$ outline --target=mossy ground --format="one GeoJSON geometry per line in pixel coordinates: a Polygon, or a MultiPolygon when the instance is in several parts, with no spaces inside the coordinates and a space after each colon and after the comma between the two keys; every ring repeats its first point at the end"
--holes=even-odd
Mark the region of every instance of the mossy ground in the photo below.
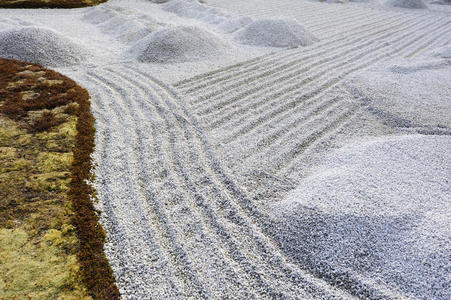
{"type": "Polygon", "coordinates": [[[119,297],[111,271],[103,252],[103,232],[97,222],[98,218],[90,200],[92,191],[86,182],[89,178],[91,162],[89,156],[93,149],[93,120],[89,110],[89,95],[71,80],[57,73],[38,66],[17,61],[0,59],[0,299],[88,299],[92,297],[100,299],[113,299],[119,297]],[[79,220],[85,220],[87,215],[90,223],[84,224],[79,220]],[[94,256],[96,261],[89,261],[94,256]]]}
{"type": "Polygon", "coordinates": [[[76,8],[90,6],[98,5],[98,4],[106,2],[108,0],[0,0],[0,7],[3,8],[76,8]]]}

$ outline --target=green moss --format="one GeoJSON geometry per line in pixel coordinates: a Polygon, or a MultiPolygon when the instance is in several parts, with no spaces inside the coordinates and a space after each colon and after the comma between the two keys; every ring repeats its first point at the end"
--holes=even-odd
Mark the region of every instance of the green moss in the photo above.
{"type": "Polygon", "coordinates": [[[68,243],[72,239],[63,238],[62,232],[53,229],[48,231],[40,242],[30,241],[27,232],[23,228],[9,229],[1,228],[0,233],[0,273],[4,275],[0,277],[0,299],[90,299],[85,296],[86,292],[77,283],[79,280],[77,262],[75,255],[61,255],[68,243]]]}
{"type": "Polygon", "coordinates": [[[32,164],[32,162],[26,159],[22,158],[18,158],[18,152],[16,148],[10,147],[0,147],[0,174],[9,172],[14,171],[23,170],[30,167],[32,164]]]}
{"type": "Polygon", "coordinates": [[[58,171],[68,170],[71,166],[73,158],[73,154],[70,152],[66,153],[52,152],[40,152],[37,157],[37,167],[39,172],[46,173],[58,171]]]}
{"type": "Polygon", "coordinates": [[[77,118],[73,116],[69,117],[68,117],[66,122],[62,124],[56,129],[59,134],[63,134],[70,137],[75,137],[77,133],[76,127],[77,123],[77,118]]]}
{"type": "Polygon", "coordinates": [[[110,267],[103,252],[104,235],[90,197],[94,190],[86,183],[90,179],[91,155],[94,148],[94,135],[93,118],[90,112],[88,93],[71,80],[53,71],[41,67],[13,60],[0,59],[0,168],[0,299],[90,299],[89,294],[98,299],[120,299],[110,267]],[[24,91],[29,100],[23,101],[24,91]]]}
{"type": "Polygon", "coordinates": [[[26,187],[34,191],[43,192],[49,191],[56,192],[64,192],[68,190],[70,181],[70,172],[48,172],[50,173],[36,174],[32,175],[30,180],[27,182],[26,187]]]}
{"type": "Polygon", "coordinates": [[[0,146],[4,146],[11,147],[25,146],[30,144],[32,139],[32,135],[27,133],[26,129],[20,129],[16,122],[0,116],[0,146]]]}

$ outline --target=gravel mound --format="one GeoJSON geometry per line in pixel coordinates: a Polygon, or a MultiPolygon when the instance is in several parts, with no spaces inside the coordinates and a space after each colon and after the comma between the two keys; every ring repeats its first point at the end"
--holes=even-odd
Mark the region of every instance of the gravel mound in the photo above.
{"type": "Polygon", "coordinates": [[[84,15],[83,19],[91,23],[95,24],[99,24],[107,21],[114,18],[119,17],[118,13],[110,9],[96,7],[92,9],[91,9],[84,15]]]}
{"type": "Polygon", "coordinates": [[[423,0],[389,0],[384,4],[387,6],[393,7],[406,8],[421,9],[426,8],[426,6],[423,0]]]}
{"type": "Polygon", "coordinates": [[[215,14],[216,10],[212,8],[206,6],[194,1],[178,0],[173,0],[168,3],[162,6],[164,10],[178,15],[179,16],[189,18],[200,19],[206,16],[210,16],[215,14]]]}
{"type": "Polygon", "coordinates": [[[134,45],[130,51],[139,61],[144,62],[169,63],[195,61],[214,56],[219,55],[227,48],[226,42],[221,40],[219,36],[196,27],[177,26],[172,28],[160,30],[149,35],[134,45]]]}
{"type": "Polygon", "coordinates": [[[265,19],[254,21],[235,33],[235,38],[242,43],[257,46],[280,47],[292,47],[307,46],[313,44],[317,39],[310,33],[295,21],[287,19],[265,19]]]}
{"type": "Polygon", "coordinates": [[[236,31],[251,23],[252,19],[248,17],[229,14],[228,12],[219,10],[215,8],[204,5],[197,2],[191,2],[184,0],[174,0],[163,6],[163,9],[167,11],[179,15],[177,16],[196,19],[207,23],[226,33],[231,33],[236,31]]]}
{"type": "MultiPolygon", "coordinates": [[[[301,183],[282,203],[278,204],[280,223],[276,239],[287,254],[323,278],[332,278],[346,287],[359,293],[359,284],[367,282],[377,282],[393,291],[390,298],[398,293],[417,299],[451,299],[451,290],[446,288],[449,278],[451,243],[450,227],[451,209],[449,202],[451,198],[451,187],[449,179],[451,172],[451,136],[431,136],[413,135],[399,137],[381,138],[368,142],[351,144],[329,155],[316,170],[301,183]],[[361,280],[351,281],[357,273],[361,280]]],[[[377,293],[372,295],[359,294],[363,298],[377,297],[377,293]]]]}
{"type": "Polygon", "coordinates": [[[248,17],[240,16],[236,16],[238,17],[233,17],[226,20],[218,25],[218,28],[223,31],[227,33],[231,33],[236,31],[251,23],[252,23],[252,19],[248,17]]]}
{"type": "Polygon", "coordinates": [[[50,29],[39,27],[27,27],[18,29],[12,29],[0,32],[0,57],[12,58],[41,64],[45,66],[65,66],[79,64],[85,57],[85,51],[79,46],[70,40],[50,29]]]}
{"type": "Polygon", "coordinates": [[[424,58],[418,57],[411,59],[396,59],[361,72],[346,82],[351,91],[367,106],[368,110],[382,120],[386,125],[396,128],[436,131],[451,130],[451,103],[448,98],[451,93],[451,85],[443,82],[443,78],[451,78],[451,60],[444,58],[449,55],[449,49],[436,49],[435,57],[424,58]]]}

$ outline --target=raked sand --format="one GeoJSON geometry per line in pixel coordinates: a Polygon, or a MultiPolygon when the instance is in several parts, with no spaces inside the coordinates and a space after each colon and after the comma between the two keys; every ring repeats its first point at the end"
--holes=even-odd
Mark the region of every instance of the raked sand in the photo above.
{"type": "Polygon", "coordinates": [[[451,5],[426,3],[424,8],[402,8],[384,1],[333,3],[298,0],[208,0],[206,5],[196,1],[114,1],[92,8],[65,10],[0,10],[0,56],[36,60],[70,76],[90,91],[96,123],[96,187],[108,242],[105,247],[123,299],[340,299],[363,298],[404,299],[450,299],[451,206],[450,201],[451,91],[449,44],[451,40],[451,5]],[[41,44],[39,56],[31,42],[41,44]]]}

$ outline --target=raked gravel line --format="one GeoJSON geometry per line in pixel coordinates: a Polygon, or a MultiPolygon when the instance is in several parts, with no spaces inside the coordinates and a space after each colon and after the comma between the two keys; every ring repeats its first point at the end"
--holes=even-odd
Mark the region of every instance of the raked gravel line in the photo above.
{"type": "MultiPolygon", "coordinates": [[[[282,59],[293,59],[293,56],[297,57],[300,49],[283,51],[282,54],[278,53],[257,59],[253,59],[249,64],[242,63],[248,68],[238,68],[238,70],[231,72],[233,68],[230,66],[228,70],[218,71],[223,76],[211,76],[219,74],[213,74],[208,76],[204,75],[196,76],[200,79],[190,81],[190,79],[174,85],[185,93],[192,93],[203,88],[232,79],[235,81],[249,76],[250,71],[263,69],[268,66],[273,69],[279,65],[282,59]]],[[[360,30],[352,32],[352,35],[342,36],[338,38],[317,43],[310,47],[305,48],[302,54],[302,60],[314,57],[330,52],[336,49],[351,45],[356,42],[369,37],[386,31],[391,28],[401,25],[402,21],[392,18],[386,18],[364,27],[366,28],[362,31],[360,26],[355,28],[360,30]],[[391,27],[384,28],[385,25],[391,25],[391,27]],[[387,23],[381,23],[387,20],[391,21],[387,23]],[[347,43],[338,43],[343,41],[347,43]]],[[[218,87],[213,85],[213,87],[218,87]]]]}
{"type": "Polygon", "coordinates": [[[254,59],[204,74],[199,75],[192,78],[186,79],[174,84],[178,89],[182,90],[186,93],[190,93],[199,89],[210,85],[236,76],[245,74],[253,69],[257,69],[263,67],[274,64],[273,68],[283,62],[287,63],[282,59],[292,59],[293,56],[304,59],[313,57],[324,54],[341,47],[353,45],[353,43],[361,41],[393,29],[410,21],[419,19],[417,14],[406,14],[406,17],[399,13],[388,16],[384,15],[377,16],[377,20],[369,19],[364,19],[362,23],[355,26],[351,29],[347,30],[346,34],[332,35],[334,38],[325,39],[309,47],[305,47],[301,49],[294,49],[284,51],[254,59]],[[220,76],[225,74],[228,76],[220,76]]]}
{"type": "MultiPolygon", "coordinates": [[[[393,57],[417,55],[450,39],[451,18],[447,14],[425,15],[410,11],[396,10],[388,11],[355,6],[321,7],[327,14],[317,14],[318,3],[287,0],[295,9],[291,12],[275,2],[273,12],[257,9],[247,14],[256,17],[282,15],[294,17],[323,40],[309,47],[284,50],[183,80],[170,87],[152,77],[137,64],[129,62],[90,69],[82,81],[93,97],[93,110],[97,119],[96,182],[102,212],[102,221],[108,234],[106,251],[115,273],[122,296],[126,299],[298,299],[403,298],[390,289],[350,272],[339,273],[308,262],[302,265],[294,264],[273,238],[279,229],[261,199],[274,199],[294,187],[296,178],[305,174],[306,166],[337,143],[354,134],[353,125],[373,121],[362,104],[339,85],[347,76],[365,68],[393,57]]],[[[377,124],[364,129],[375,135],[387,132],[377,124]]]]}
{"type": "MultiPolygon", "coordinates": [[[[326,56],[331,53],[337,52],[340,54],[331,58],[333,59],[340,58],[340,55],[348,54],[352,50],[366,50],[361,48],[377,41],[384,41],[388,36],[407,28],[417,25],[421,26],[425,22],[432,22],[429,18],[424,18],[418,22],[418,17],[411,17],[411,19],[388,23],[389,27],[384,27],[385,24],[378,24],[369,32],[365,29],[362,36],[351,33],[349,37],[326,43],[312,46],[305,49],[297,49],[275,54],[258,60],[252,60],[251,67],[243,66],[233,73],[228,70],[231,74],[225,74],[221,72],[222,76],[213,79],[210,75],[204,77],[205,82],[201,84],[187,87],[186,84],[174,84],[178,89],[188,93],[196,92],[200,89],[209,86],[209,91],[216,86],[211,83],[217,83],[229,79],[236,81],[242,77],[258,74],[257,80],[272,75],[278,71],[283,71],[289,67],[293,68],[293,64],[297,64],[304,63],[316,58],[321,58],[321,56],[326,56]],[[255,70],[260,71],[265,69],[266,73],[258,72],[252,72],[255,70]],[[398,29],[396,32],[390,32],[391,29],[398,29]],[[345,41],[345,43],[336,43],[339,41],[345,41]],[[399,26],[408,24],[400,29],[399,26]],[[360,44],[355,45],[358,41],[360,44]],[[407,22],[412,21],[412,23],[407,22]]],[[[206,95],[195,100],[194,103],[200,102],[208,97],[206,95]]],[[[200,82],[203,77],[198,75],[196,79],[200,82]]],[[[224,82],[221,87],[227,88],[224,82]]],[[[203,91],[199,91],[197,94],[203,91]]]]}
{"type": "MultiPolygon", "coordinates": [[[[378,8],[352,3],[344,5],[319,3],[297,0],[265,0],[265,5],[258,5],[258,0],[209,0],[209,4],[258,19],[269,17],[293,17],[321,40],[311,46],[278,51],[182,80],[170,86],[152,77],[168,66],[168,73],[177,72],[166,64],[156,71],[150,66],[119,58],[104,66],[86,65],[65,70],[90,91],[96,123],[96,182],[102,223],[107,233],[106,253],[112,265],[122,297],[128,299],[397,299],[405,297],[385,286],[350,271],[336,270],[309,260],[296,264],[274,237],[283,229],[270,210],[273,202],[284,197],[324,154],[355,136],[382,135],[399,130],[384,124],[366,109],[366,105],[340,84],[351,75],[394,57],[413,57],[451,41],[451,16],[447,13],[378,8]]],[[[152,30],[146,26],[160,26],[141,7],[151,10],[153,4],[137,1],[132,5],[114,0],[91,10],[106,12],[95,20],[87,19],[90,9],[72,11],[84,22],[90,22],[88,29],[98,30],[99,47],[104,53],[125,51],[136,37],[132,32],[143,27],[143,34],[152,30]],[[118,28],[131,29],[125,35],[118,28]],[[124,26],[129,20],[137,26],[124,26]]],[[[6,26],[27,25],[20,17],[0,20],[6,26]]],[[[211,9],[211,13],[223,18],[227,13],[211,9]]],[[[219,31],[211,22],[207,27],[219,31]]]]}
{"type": "MultiPolygon", "coordinates": [[[[261,291],[259,297],[270,298],[304,298],[308,295],[301,296],[301,291],[310,291],[316,297],[327,298],[327,294],[322,296],[319,288],[311,285],[311,275],[299,273],[299,271],[293,272],[293,266],[287,265],[284,258],[266,237],[258,233],[260,229],[267,234],[278,229],[273,227],[269,217],[255,207],[251,200],[242,191],[236,183],[225,174],[223,169],[218,161],[206,154],[202,160],[204,165],[212,164],[209,172],[202,169],[202,164],[197,167],[195,159],[186,163],[184,174],[188,180],[194,178],[196,171],[202,174],[211,174],[212,178],[217,177],[216,182],[204,177],[196,184],[206,190],[208,184],[217,182],[218,187],[213,194],[217,197],[207,194],[208,199],[213,200],[220,196],[218,193],[230,191],[229,197],[220,200],[215,212],[212,217],[212,221],[224,219],[227,225],[221,228],[222,235],[229,229],[239,225],[235,231],[231,230],[230,236],[235,237],[241,250],[245,252],[246,256],[240,256],[239,259],[249,260],[249,263],[257,265],[259,260],[263,264],[259,267],[250,269],[263,277],[267,277],[269,282],[280,279],[284,290],[288,287],[292,281],[295,285],[290,290],[283,293],[276,293],[266,290],[262,295],[261,291]],[[283,270],[282,274],[275,273],[277,269],[283,270]],[[258,227],[253,226],[252,222],[256,223],[258,227]],[[264,270],[262,274],[258,272],[264,270]],[[251,235],[245,237],[242,235],[251,235]]],[[[346,274],[343,280],[353,287],[359,286],[358,290],[351,289],[353,293],[377,296],[390,296],[389,292],[373,282],[367,282],[355,274],[346,274]]],[[[123,70],[117,70],[115,73],[120,81],[129,80],[135,87],[146,89],[152,78],[145,74],[131,72],[129,78],[123,70]],[[140,85],[136,78],[141,76],[143,81],[140,85]]],[[[180,123],[186,128],[194,130],[198,135],[202,134],[196,126],[196,121],[186,110],[178,111],[176,107],[171,107],[171,113],[175,112],[184,121],[180,123]]],[[[204,153],[209,153],[208,145],[204,139],[197,138],[199,144],[191,155],[185,153],[185,157],[195,157],[204,153]]],[[[207,209],[208,202],[202,202],[201,208],[207,209]]],[[[341,298],[346,295],[340,294],[336,291],[332,291],[341,298]]],[[[187,141],[196,141],[192,135],[187,141]]],[[[283,288],[274,282],[272,285],[283,288]]],[[[180,137],[184,133],[180,133],[175,136],[180,137]]],[[[330,281],[329,277],[323,276],[326,280],[330,281]]],[[[212,210],[215,207],[210,203],[212,210]]],[[[186,138],[189,133],[185,133],[186,138]]],[[[330,283],[335,283],[333,279],[330,283]]],[[[320,286],[325,286],[322,282],[320,286]]]]}
{"type": "Polygon", "coordinates": [[[208,4],[229,10],[228,11],[253,17],[254,18],[266,18],[283,17],[293,18],[322,40],[331,36],[330,33],[341,34],[345,34],[350,32],[345,28],[352,25],[352,21],[358,21],[363,16],[378,16],[382,19],[385,15],[394,13],[400,15],[404,14],[419,15],[422,13],[415,10],[388,10],[382,7],[371,7],[354,3],[348,3],[344,5],[338,4],[328,4],[297,0],[285,1],[270,0],[265,3],[264,7],[258,4],[258,0],[245,1],[247,2],[231,0],[226,2],[218,0],[214,0],[208,4]]]}
{"type": "Polygon", "coordinates": [[[224,171],[208,151],[208,145],[195,125],[196,121],[189,116],[176,95],[169,88],[154,80],[130,69],[118,67],[113,69],[90,71],[86,80],[92,82],[93,95],[106,95],[101,99],[94,99],[94,113],[99,116],[97,127],[100,142],[96,154],[101,163],[97,188],[104,207],[106,226],[110,236],[107,246],[107,251],[119,280],[118,284],[124,297],[132,299],[147,298],[150,290],[154,298],[226,298],[232,295],[240,299],[250,298],[313,298],[320,295],[324,298],[350,298],[343,291],[339,291],[288,262],[248,215],[239,204],[246,200],[234,198],[240,194],[230,179],[226,179],[224,171]],[[104,90],[96,94],[95,89],[104,90]],[[134,252],[132,256],[126,250],[134,252]]]}
{"type": "Polygon", "coordinates": [[[348,137],[352,124],[366,117],[363,106],[346,92],[340,90],[340,84],[348,75],[394,56],[408,56],[425,51],[432,44],[446,40],[451,19],[442,13],[436,19],[414,13],[370,11],[366,9],[354,15],[351,9],[340,18],[335,18],[337,28],[326,28],[327,20],[321,17],[312,18],[309,24],[327,39],[310,47],[282,51],[187,79],[175,84],[177,91],[154,79],[135,64],[118,65],[90,70],[85,80],[90,91],[98,97],[93,106],[97,121],[98,146],[96,156],[99,163],[97,186],[104,213],[102,219],[109,234],[106,250],[115,271],[122,294],[126,299],[161,298],[213,298],[261,299],[350,298],[354,296],[372,298],[401,298],[386,287],[351,273],[334,274],[334,270],[322,271],[315,264],[298,266],[290,261],[272,238],[277,230],[269,213],[254,199],[272,196],[259,187],[252,190],[240,172],[256,171],[254,177],[265,182],[280,184],[275,188],[289,190],[294,185],[283,179],[301,175],[314,156],[325,152],[335,140],[348,137]]]}
{"type": "MultiPolygon", "coordinates": [[[[450,36],[449,26],[451,18],[444,15],[437,19],[426,18],[403,21],[404,26],[394,25],[377,31],[377,34],[358,37],[342,45],[332,44],[331,51],[321,51],[326,57],[311,55],[304,59],[305,54],[299,49],[299,58],[290,50],[290,56],[279,53],[259,61],[253,60],[248,68],[245,63],[240,67],[205,75],[207,82],[193,87],[189,83],[195,84],[203,78],[197,75],[193,82],[188,80],[176,85],[180,91],[186,91],[191,97],[192,109],[196,110],[201,122],[202,126],[221,148],[227,148],[226,153],[246,152],[236,156],[236,160],[244,159],[255,148],[260,149],[270,147],[277,140],[272,137],[288,136],[278,149],[273,147],[265,159],[260,156],[258,160],[270,170],[274,168],[274,164],[266,164],[269,160],[276,164],[276,169],[283,169],[295,159],[308,143],[295,137],[306,128],[313,129],[308,122],[305,127],[300,126],[306,118],[304,112],[305,104],[322,105],[312,101],[340,83],[347,75],[394,56],[408,56],[412,53],[422,52],[432,43],[444,36],[450,36]],[[272,154],[279,153],[279,158],[272,154]]],[[[353,115],[339,109],[336,112],[343,114],[343,118],[338,117],[337,120],[349,120],[353,115]]],[[[317,123],[335,129],[340,126],[317,123]]],[[[324,131],[319,129],[317,136],[326,135],[324,131]]],[[[328,120],[336,120],[333,116],[328,115],[328,120]]],[[[323,111],[313,106],[316,113],[323,111]]],[[[310,136],[305,140],[317,141],[310,136]]]]}

